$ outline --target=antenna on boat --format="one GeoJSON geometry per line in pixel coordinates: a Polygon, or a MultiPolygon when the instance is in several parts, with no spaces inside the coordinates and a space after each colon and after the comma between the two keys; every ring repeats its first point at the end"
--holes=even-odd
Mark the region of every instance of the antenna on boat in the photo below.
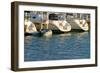
{"type": "Polygon", "coordinates": [[[64,13],[64,20],[66,20],[66,13],[64,13]]]}

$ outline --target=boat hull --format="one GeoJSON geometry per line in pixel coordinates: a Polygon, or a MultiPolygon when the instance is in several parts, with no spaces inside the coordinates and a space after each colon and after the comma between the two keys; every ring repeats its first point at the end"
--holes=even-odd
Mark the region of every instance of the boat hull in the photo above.
{"type": "Polygon", "coordinates": [[[88,31],[89,29],[89,25],[87,21],[85,20],[76,19],[72,18],[67,18],[67,22],[71,25],[71,28],[77,30],[75,29],[79,30],[88,31]]]}
{"type": "Polygon", "coordinates": [[[67,32],[71,31],[71,25],[65,21],[59,21],[51,20],[50,19],[48,28],[51,30],[57,30],[55,31],[59,30],[61,32],[67,32]]]}

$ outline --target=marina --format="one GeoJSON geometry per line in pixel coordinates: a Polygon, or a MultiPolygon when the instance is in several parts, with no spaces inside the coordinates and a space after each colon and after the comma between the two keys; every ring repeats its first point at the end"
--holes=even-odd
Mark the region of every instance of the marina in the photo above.
{"type": "Polygon", "coordinates": [[[80,30],[87,31],[89,30],[90,20],[90,15],[88,14],[71,13],[67,13],[53,12],[41,12],[37,11],[37,12],[30,11],[26,11],[25,14],[25,27],[24,29],[25,33],[31,33],[33,34],[35,32],[41,32],[41,30],[43,30],[47,29],[53,31],[68,32],[74,29],[80,30]]]}
{"type": "Polygon", "coordinates": [[[89,14],[75,13],[71,13],[53,12],[29,11],[25,11],[24,24],[25,22],[24,29],[24,35],[25,33],[24,40],[24,61],[40,61],[49,60],[53,60],[76,59],[86,59],[90,58],[90,34],[89,30],[90,22],[90,16],[89,14]]]}

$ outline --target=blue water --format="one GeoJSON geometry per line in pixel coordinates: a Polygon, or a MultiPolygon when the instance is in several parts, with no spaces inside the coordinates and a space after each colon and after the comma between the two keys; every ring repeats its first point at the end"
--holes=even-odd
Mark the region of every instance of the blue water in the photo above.
{"type": "Polygon", "coordinates": [[[90,36],[89,32],[68,32],[70,33],[57,34],[53,34],[53,36],[51,37],[43,37],[29,36],[25,36],[24,47],[24,61],[38,61],[53,60],[61,60],[76,59],[85,59],[90,58],[90,36]]]}

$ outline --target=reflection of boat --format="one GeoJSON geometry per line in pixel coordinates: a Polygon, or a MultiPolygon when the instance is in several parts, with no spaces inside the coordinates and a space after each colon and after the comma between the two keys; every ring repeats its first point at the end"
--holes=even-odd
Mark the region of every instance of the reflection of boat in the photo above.
{"type": "Polygon", "coordinates": [[[48,28],[52,30],[60,30],[62,32],[67,32],[71,30],[71,25],[67,22],[64,14],[50,14],[49,17],[49,24],[48,28]]]}
{"type": "MultiPolygon", "coordinates": [[[[85,17],[83,16],[82,15],[81,13],[77,19],[74,14],[72,17],[71,15],[67,15],[67,18],[66,19],[70,25],[71,25],[72,29],[79,29],[84,31],[88,31],[89,29],[89,25],[86,19],[80,18],[81,17],[85,17]]],[[[77,14],[76,16],[78,16],[77,14]]]]}

